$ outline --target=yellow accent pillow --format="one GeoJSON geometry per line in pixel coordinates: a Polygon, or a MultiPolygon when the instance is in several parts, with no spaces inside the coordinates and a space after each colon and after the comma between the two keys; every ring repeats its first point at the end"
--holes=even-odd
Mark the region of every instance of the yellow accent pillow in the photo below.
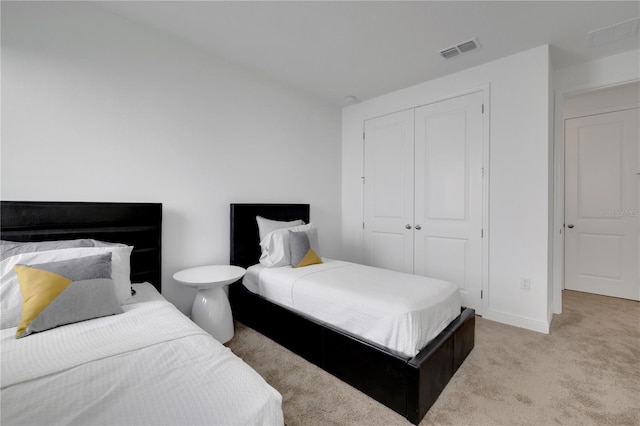
{"type": "Polygon", "coordinates": [[[322,263],[318,248],[317,237],[317,229],[313,228],[308,230],[299,232],[289,231],[289,244],[291,265],[294,267],[302,267],[322,263]]]}
{"type": "Polygon", "coordinates": [[[54,273],[17,264],[14,268],[17,274],[21,291],[23,295],[22,318],[17,330],[17,336],[21,335],[32,321],[64,290],[72,283],[72,280],[54,273]]]}
{"type": "Polygon", "coordinates": [[[14,268],[23,297],[22,317],[17,330],[16,339],[61,326],[91,319],[116,314],[123,312],[116,295],[114,283],[112,279],[111,252],[97,255],[26,266],[17,264],[14,268]]]}

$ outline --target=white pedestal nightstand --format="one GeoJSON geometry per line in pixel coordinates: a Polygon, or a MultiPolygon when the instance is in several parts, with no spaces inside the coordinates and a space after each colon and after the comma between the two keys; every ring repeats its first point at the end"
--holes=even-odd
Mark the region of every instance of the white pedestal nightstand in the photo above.
{"type": "Polygon", "coordinates": [[[246,271],[243,267],[227,265],[209,265],[182,270],[174,274],[173,279],[186,286],[199,288],[193,303],[191,316],[193,321],[220,342],[225,343],[233,337],[234,333],[232,313],[228,299],[223,287],[237,281],[243,277],[246,271]]]}

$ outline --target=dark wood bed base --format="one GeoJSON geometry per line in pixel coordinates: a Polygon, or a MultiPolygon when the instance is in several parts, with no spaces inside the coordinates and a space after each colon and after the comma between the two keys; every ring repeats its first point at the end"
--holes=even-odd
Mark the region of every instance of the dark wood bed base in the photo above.
{"type": "Polygon", "coordinates": [[[134,247],[131,257],[131,279],[133,283],[149,282],[161,292],[161,253],[162,203],[115,203],[93,202],[60,202],[0,201],[0,238],[4,240],[17,241],[41,241],[89,238],[110,242],[124,243],[134,247]]]}
{"type": "MultiPolygon", "coordinates": [[[[404,416],[412,423],[418,424],[436,400],[451,378],[474,347],[475,325],[475,310],[467,308],[412,359],[406,359],[322,322],[279,306],[251,292],[239,282],[230,286],[230,297],[234,318],[268,337],[404,416]]],[[[277,220],[287,220],[302,219],[309,223],[310,211],[308,204],[231,204],[231,264],[246,267],[258,263],[260,252],[255,215],[277,220]]]]}

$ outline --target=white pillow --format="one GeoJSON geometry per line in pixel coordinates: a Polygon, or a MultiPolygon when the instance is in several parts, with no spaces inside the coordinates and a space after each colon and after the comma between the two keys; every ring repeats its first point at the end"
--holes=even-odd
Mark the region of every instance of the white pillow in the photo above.
{"type": "Polygon", "coordinates": [[[278,229],[291,227],[300,225],[304,225],[304,221],[299,219],[292,221],[280,221],[268,219],[264,218],[260,216],[256,216],[257,225],[258,225],[259,234],[260,242],[271,232],[278,229]]]}
{"type": "Polygon", "coordinates": [[[289,240],[289,231],[306,231],[314,227],[310,222],[309,224],[277,229],[269,233],[261,240],[260,244],[262,251],[260,259],[260,263],[267,267],[278,267],[290,265],[289,240]]]}
{"type": "Polygon", "coordinates": [[[12,256],[0,262],[0,329],[15,327],[20,323],[22,303],[23,300],[14,266],[18,264],[30,265],[64,260],[101,254],[108,252],[112,253],[112,279],[114,283],[116,295],[120,304],[130,303],[132,299],[131,292],[130,269],[130,257],[133,246],[110,246],[108,247],[88,247],[63,249],[37,252],[25,253],[12,256]]]}

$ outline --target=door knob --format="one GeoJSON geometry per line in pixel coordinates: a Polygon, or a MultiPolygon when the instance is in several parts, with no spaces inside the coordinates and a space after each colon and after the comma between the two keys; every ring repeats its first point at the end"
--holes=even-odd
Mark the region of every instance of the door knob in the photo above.
{"type": "Polygon", "coordinates": [[[574,228],[574,225],[572,224],[567,225],[568,228],[574,228]]]}
{"type": "Polygon", "coordinates": [[[409,224],[406,224],[405,227],[406,229],[410,229],[413,227],[409,224]]]}
{"type": "Polygon", "coordinates": [[[421,224],[420,226],[419,224],[415,226],[416,231],[417,230],[421,230],[421,224]]]}

